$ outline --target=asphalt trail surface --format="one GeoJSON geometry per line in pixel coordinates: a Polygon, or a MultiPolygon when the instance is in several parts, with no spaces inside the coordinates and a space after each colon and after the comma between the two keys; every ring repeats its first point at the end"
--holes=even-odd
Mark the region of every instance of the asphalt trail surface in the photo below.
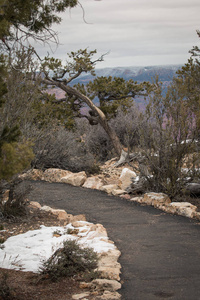
{"type": "Polygon", "coordinates": [[[147,206],[142,206],[120,198],[108,195],[100,191],[81,188],[59,183],[35,182],[31,181],[32,189],[29,196],[30,200],[38,201],[43,205],[48,205],[55,208],[65,209],[68,213],[75,214],[85,214],[88,222],[101,223],[107,230],[109,238],[114,241],[116,245],[122,254],[119,261],[122,266],[121,280],[123,284],[120,292],[123,300],[143,300],[170,299],[177,300],[200,300],[200,223],[194,221],[180,216],[173,216],[147,206]]]}

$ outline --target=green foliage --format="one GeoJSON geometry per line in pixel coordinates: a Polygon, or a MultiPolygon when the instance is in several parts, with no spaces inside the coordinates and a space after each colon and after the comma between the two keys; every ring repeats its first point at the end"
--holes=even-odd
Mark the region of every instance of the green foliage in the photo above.
{"type": "Polygon", "coordinates": [[[51,27],[53,23],[60,23],[61,19],[57,14],[64,11],[69,7],[73,7],[77,5],[77,0],[47,0],[49,1],[41,0],[5,0],[0,0],[0,38],[2,39],[8,36],[13,36],[12,28],[19,30],[24,27],[28,32],[39,33],[46,31],[51,27]]]}
{"type": "Polygon", "coordinates": [[[1,156],[2,148],[2,147],[4,143],[8,143],[17,142],[18,138],[19,138],[20,134],[19,126],[17,125],[11,128],[10,129],[7,125],[3,128],[0,138],[0,154],[1,156]]]}
{"type": "Polygon", "coordinates": [[[112,118],[112,117],[116,116],[117,111],[120,107],[126,113],[133,103],[134,96],[141,94],[145,94],[145,84],[147,83],[139,84],[132,80],[126,81],[125,79],[118,77],[102,77],[104,76],[96,78],[92,81],[88,83],[85,87],[82,85],[75,86],[82,92],[92,99],[97,97],[99,101],[99,107],[104,113],[108,119],[112,118]]]}
{"type": "Polygon", "coordinates": [[[69,240],[63,243],[63,247],[55,251],[55,253],[46,261],[45,261],[40,269],[41,274],[45,275],[47,274],[52,281],[57,281],[61,277],[71,277],[77,275],[84,275],[89,274],[97,268],[98,258],[97,254],[90,248],[82,248],[78,245],[76,241],[69,240]]]}
{"type": "MultiPolygon", "coordinates": [[[[61,59],[57,59],[52,57],[45,57],[44,61],[41,66],[41,71],[44,72],[46,76],[50,76],[50,71],[53,71],[52,79],[64,79],[64,83],[68,83],[79,76],[81,73],[85,72],[89,72],[95,75],[94,70],[95,65],[96,61],[92,61],[92,57],[96,54],[96,50],[88,51],[87,47],[86,49],[81,49],[75,52],[71,52],[67,54],[68,58],[66,64],[63,63],[61,59]]],[[[102,60],[102,58],[97,60],[97,61],[102,60]]]]}
{"type": "Polygon", "coordinates": [[[21,143],[13,142],[11,143],[4,143],[2,147],[1,146],[0,167],[0,179],[10,179],[13,175],[22,171],[30,166],[30,163],[34,156],[32,148],[32,143],[28,142],[21,143]]]}

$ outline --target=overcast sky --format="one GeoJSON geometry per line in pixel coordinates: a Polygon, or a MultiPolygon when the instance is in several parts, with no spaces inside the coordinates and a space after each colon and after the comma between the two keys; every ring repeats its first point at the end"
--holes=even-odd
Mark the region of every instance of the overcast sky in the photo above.
{"type": "Polygon", "coordinates": [[[200,0],[96,0],[79,0],[84,9],[86,24],[83,19],[83,12],[80,6],[73,9],[62,14],[63,22],[58,26],[53,27],[59,34],[59,39],[61,44],[53,55],[60,58],[65,59],[68,52],[88,47],[89,50],[97,49],[99,55],[109,52],[102,63],[99,63],[97,67],[138,66],[167,65],[165,64],[182,64],[186,63],[189,56],[188,51],[195,45],[199,45],[200,41],[195,31],[200,28],[200,0]]]}

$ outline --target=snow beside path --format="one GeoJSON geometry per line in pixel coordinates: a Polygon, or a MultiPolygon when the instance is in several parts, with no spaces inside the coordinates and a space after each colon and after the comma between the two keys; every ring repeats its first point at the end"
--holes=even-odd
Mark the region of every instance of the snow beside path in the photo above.
{"type": "Polygon", "coordinates": [[[106,252],[110,250],[116,249],[115,245],[109,241],[107,237],[96,232],[91,230],[92,223],[80,221],[80,227],[75,227],[75,229],[79,231],[76,235],[69,234],[66,232],[70,229],[74,230],[74,227],[70,224],[64,227],[49,227],[41,226],[41,228],[37,230],[28,231],[28,232],[8,238],[3,245],[3,249],[0,249],[0,267],[9,269],[13,269],[27,271],[31,271],[37,273],[43,261],[48,259],[54,252],[62,246],[64,241],[71,240],[75,240],[79,243],[84,247],[91,247],[98,253],[106,252]],[[91,240],[91,233],[93,237],[91,240]]]}

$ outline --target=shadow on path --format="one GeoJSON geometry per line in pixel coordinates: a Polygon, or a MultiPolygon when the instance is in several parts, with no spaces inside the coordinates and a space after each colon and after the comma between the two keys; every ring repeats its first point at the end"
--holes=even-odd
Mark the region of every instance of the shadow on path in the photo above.
{"type": "Polygon", "coordinates": [[[192,220],[179,216],[172,216],[153,208],[129,202],[120,198],[111,196],[99,191],[75,187],[65,184],[58,183],[36,182],[31,181],[33,188],[29,196],[30,200],[39,202],[43,205],[48,205],[55,208],[65,209],[67,213],[76,214],[85,214],[88,221],[103,224],[107,230],[110,239],[114,241],[116,245],[122,254],[119,261],[122,266],[122,273],[121,278],[123,285],[120,291],[123,300],[154,300],[158,299],[187,300],[200,300],[200,224],[192,220]]]}

